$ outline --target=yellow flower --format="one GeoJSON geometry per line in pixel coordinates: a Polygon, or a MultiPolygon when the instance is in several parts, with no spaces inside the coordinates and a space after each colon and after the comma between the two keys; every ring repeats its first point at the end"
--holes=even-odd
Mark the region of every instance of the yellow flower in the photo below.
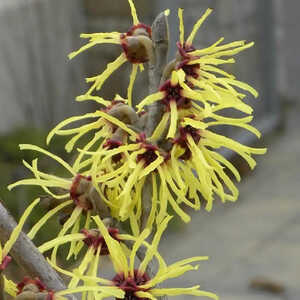
{"type": "MultiPolygon", "coordinates": [[[[191,265],[193,262],[206,260],[209,258],[200,256],[182,260],[168,266],[157,250],[160,239],[171,217],[165,218],[159,226],[151,244],[147,243],[146,240],[150,233],[150,229],[145,229],[138,237],[122,234],[120,237],[134,242],[133,246],[128,259],[120,243],[112,237],[103,223],[97,215],[94,219],[107,245],[112,263],[116,274],[111,281],[100,277],[83,275],[75,271],[71,273],[53,265],[53,267],[64,274],[85,282],[91,282],[110,287],[115,287],[124,293],[121,299],[132,299],[133,296],[136,299],[155,299],[159,296],[167,295],[171,296],[176,295],[183,295],[185,294],[199,296],[205,296],[214,299],[219,299],[216,295],[210,292],[199,290],[199,285],[186,288],[156,288],[155,286],[163,282],[168,279],[177,277],[182,275],[186,272],[192,270],[197,270],[198,266],[191,265]],[[151,279],[146,270],[149,263],[155,257],[158,261],[159,269],[151,279]],[[142,246],[147,248],[145,257],[137,268],[135,265],[136,252],[142,246]]],[[[96,292],[93,299],[98,299],[96,292]]]]}
{"type": "Polygon", "coordinates": [[[177,138],[173,140],[173,147],[171,151],[171,157],[169,169],[174,171],[170,173],[177,186],[188,194],[188,198],[193,199],[199,204],[199,192],[207,202],[206,209],[211,210],[215,192],[220,197],[223,202],[227,200],[234,201],[238,198],[238,190],[228,175],[224,172],[224,167],[229,169],[238,181],[240,181],[240,176],[238,171],[231,163],[215,150],[224,147],[229,149],[235,152],[245,159],[252,169],[255,167],[256,163],[251,154],[262,154],[266,153],[266,148],[255,148],[246,146],[227,137],[215,133],[208,129],[217,125],[228,125],[240,127],[247,129],[258,137],[260,137],[260,132],[249,124],[253,117],[237,118],[228,118],[220,116],[209,110],[204,110],[202,115],[186,117],[180,122],[181,126],[177,138]],[[227,194],[224,190],[224,185],[226,185],[231,194],[227,194]],[[195,169],[198,178],[192,175],[195,169]]]}
{"type": "Polygon", "coordinates": [[[100,90],[107,78],[127,61],[132,62],[132,71],[130,77],[130,82],[128,88],[128,102],[131,107],[132,103],[132,91],[139,65],[142,71],[143,69],[143,63],[147,62],[151,58],[152,52],[151,29],[149,26],[139,22],[134,4],[132,0],[128,0],[131,10],[133,21],[133,26],[125,33],[114,32],[106,33],[81,34],[81,37],[90,39],[89,42],[78,50],[73,52],[69,56],[70,59],[82,52],[98,44],[117,44],[121,46],[123,51],[121,55],[114,61],[108,64],[105,71],[98,75],[87,79],[87,83],[92,83],[92,85],[85,95],[81,96],[81,100],[86,99],[84,100],[92,99],[97,100],[97,96],[92,96],[92,92],[100,90]]]}
{"type": "Polygon", "coordinates": [[[217,42],[206,48],[198,50],[196,50],[192,44],[195,36],[200,27],[213,10],[207,9],[203,15],[196,23],[189,37],[185,41],[184,36],[183,10],[179,9],[178,13],[180,25],[180,42],[177,43],[179,60],[174,68],[178,70],[181,69],[186,73],[188,82],[201,90],[203,97],[217,103],[225,96],[237,99],[243,99],[245,95],[236,91],[234,87],[237,87],[251,93],[256,98],[258,95],[257,91],[246,83],[236,80],[234,76],[217,67],[223,64],[231,64],[235,62],[233,58],[226,58],[237,54],[244,50],[253,46],[254,42],[247,43],[244,41],[236,41],[228,44],[220,45],[224,38],[220,38],[217,42]]]}
{"type": "MultiPolygon", "coordinates": [[[[135,135],[135,132],[129,128],[126,124],[119,120],[115,117],[110,114],[120,107],[125,105],[124,99],[120,100],[119,96],[117,99],[107,105],[106,105],[105,109],[98,110],[92,113],[88,113],[80,116],[71,117],[61,122],[50,131],[48,135],[46,141],[48,145],[54,136],[54,135],[67,136],[74,135],[67,143],[65,146],[66,151],[69,152],[73,151],[74,146],[82,136],[92,131],[96,131],[93,138],[88,142],[82,150],[86,151],[92,147],[99,141],[104,138],[111,137],[114,132],[119,128],[123,130],[126,133],[133,135],[135,135]],[[76,128],[68,129],[63,129],[66,127],[75,122],[86,120],[91,119],[97,119],[94,121],[76,128]]],[[[84,154],[80,154],[74,165],[77,169],[84,154]]]]}
{"type": "MultiPolygon", "coordinates": [[[[48,174],[38,170],[37,159],[33,160],[32,165],[31,165],[24,161],[24,165],[32,172],[35,178],[31,179],[24,179],[8,186],[9,191],[10,190],[19,185],[34,185],[39,186],[48,194],[53,198],[63,202],[56,207],[52,209],[47,213],[36,223],[28,234],[31,239],[33,239],[42,226],[54,215],[68,206],[72,206],[72,210],[71,214],[66,221],[58,235],[60,237],[65,235],[69,229],[74,233],[79,232],[82,219],[85,219],[86,226],[91,222],[91,215],[96,209],[100,205],[99,201],[104,201],[103,212],[96,211],[99,213],[109,214],[108,206],[104,206],[108,203],[104,196],[98,198],[93,191],[93,187],[90,176],[84,173],[78,173],[80,170],[71,166],[59,157],[39,147],[33,145],[23,144],[19,146],[21,150],[30,150],[45,154],[57,162],[67,170],[71,174],[71,178],[62,178],[54,175],[48,174]],[[63,191],[61,193],[57,193],[51,189],[57,190],[58,189],[63,191]]],[[[52,254],[52,259],[55,260],[57,249],[56,247],[52,254]]]]}
{"type": "MultiPolygon", "coordinates": [[[[73,252],[75,259],[85,243],[88,247],[88,248],[78,267],[71,272],[78,274],[76,275],[85,276],[96,277],[98,272],[100,261],[100,256],[106,255],[110,254],[105,240],[100,231],[96,229],[84,229],[79,233],[74,233],[60,237],[54,239],[46,243],[39,247],[39,251],[43,253],[48,250],[63,244],[71,242],[78,242],[77,246],[74,244],[73,252]]],[[[117,241],[120,241],[122,238],[119,233],[119,229],[110,227],[107,230],[110,236],[117,241]]],[[[79,283],[80,279],[76,277],[73,277],[68,286],[68,289],[73,289],[77,288],[79,283]]],[[[90,280],[84,283],[89,286],[97,283],[90,280]]],[[[55,266],[55,262],[52,261],[51,264],[55,266]]],[[[70,253],[68,257],[70,259],[70,253]]]]}
{"type": "Polygon", "coordinates": [[[149,105],[160,100],[164,108],[164,113],[160,122],[153,133],[151,139],[155,141],[162,137],[169,122],[169,128],[166,138],[174,138],[177,130],[179,119],[192,114],[197,115],[202,112],[203,108],[211,102],[217,103],[215,110],[220,110],[226,108],[230,108],[238,110],[248,114],[252,113],[252,108],[238,99],[224,93],[215,102],[216,96],[212,94],[209,98],[203,95],[203,91],[199,89],[195,90],[190,87],[187,82],[188,75],[181,69],[171,72],[171,79],[167,80],[160,88],[158,92],[148,96],[137,105],[138,111],[142,109],[147,105],[149,105]]]}

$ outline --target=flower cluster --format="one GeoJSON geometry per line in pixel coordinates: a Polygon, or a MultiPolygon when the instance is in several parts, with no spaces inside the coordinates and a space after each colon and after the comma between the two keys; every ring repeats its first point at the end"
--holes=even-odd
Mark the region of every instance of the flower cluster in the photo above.
{"type": "MultiPolygon", "coordinates": [[[[210,211],[216,198],[224,202],[237,200],[239,192],[233,178],[240,182],[241,177],[236,167],[220,153],[219,149],[227,148],[243,158],[253,170],[256,164],[253,155],[266,153],[266,149],[247,146],[219,133],[218,126],[231,126],[245,129],[260,138],[260,132],[251,125],[253,108],[243,101],[248,93],[258,97],[257,90],[220,68],[221,65],[234,63],[232,56],[253,46],[253,42],[239,41],[223,44],[223,37],[205,49],[198,49],[192,44],[197,32],[212,10],[208,9],[196,23],[186,39],[184,30],[183,9],[178,10],[180,36],[177,45],[178,50],[174,59],[163,68],[161,82],[156,91],[133,106],[132,91],[139,70],[143,72],[145,63],[155,64],[155,43],[152,39],[151,27],[139,22],[133,1],[128,0],[134,24],[125,34],[120,32],[82,34],[80,37],[90,39],[84,46],[69,55],[70,59],[98,44],[119,44],[121,55],[109,64],[102,73],[86,80],[91,85],[85,93],[77,97],[77,101],[93,100],[99,108],[94,112],[68,118],[51,130],[47,138],[47,145],[57,136],[69,136],[65,148],[67,152],[78,151],[71,165],[58,156],[38,146],[26,144],[20,145],[20,149],[34,151],[55,161],[67,175],[63,177],[47,173],[39,168],[37,157],[31,163],[24,161],[24,165],[32,172],[33,178],[21,180],[10,185],[9,190],[21,185],[33,185],[41,187],[53,204],[50,209],[31,229],[28,235],[33,240],[41,228],[58,212],[64,212],[61,230],[55,238],[39,246],[40,253],[52,250],[49,262],[56,270],[71,278],[66,291],[49,291],[46,286],[37,279],[29,279],[18,285],[19,293],[26,292],[26,285],[35,286],[35,292],[47,293],[49,299],[62,299],[65,294],[82,293],[82,299],[100,299],[108,297],[119,299],[156,299],[161,296],[186,294],[217,299],[215,294],[200,290],[198,286],[183,288],[161,288],[160,284],[170,278],[178,277],[188,271],[198,269],[192,263],[208,259],[205,257],[193,257],[168,265],[157,250],[161,237],[171,218],[171,212],[178,215],[184,222],[189,222],[191,218],[184,208],[188,207],[199,210],[203,202],[206,210],[210,211]],[[100,91],[106,80],[126,61],[132,66],[126,99],[117,94],[113,100],[102,99],[100,91]],[[57,255],[59,247],[68,243],[69,251],[66,259],[82,257],[81,262],[70,271],[57,265],[57,255]],[[100,278],[101,259],[105,255],[109,257],[116,272],[112,279],[100,278]],[[82,136],[94,134],[86,144],[78,149],[78,143],[82,136]],[[230,117],[223,112],[227,109],[238,111],[243,117],[230,117]],[[151,110],[154,106],[162,118],[157,121],[151,119],[151,110]],[[157,272],[149,272],[149,263],[157,259],[158,267],[157,272]],[[136,257],[139,252],[144,253],[138,265],[136,257]],[[124,233],[124,228],[131,228],[131,234],[124,233]],[[147,127],[153,121],[152,131],[147,127]]],[[[16,231],[4,249],[0,248],[0,273],[10,261],[8,253],[25,220],[21,219],[16,231]]],[[[7,292],[16,294],[16,288],[5,278],[7,292]]],[[[163,15],[165,23],[169,13],[168,9],[163,15]]],[[[29,212],[37,202],[36,200],[27,210],[29,212]]]]}

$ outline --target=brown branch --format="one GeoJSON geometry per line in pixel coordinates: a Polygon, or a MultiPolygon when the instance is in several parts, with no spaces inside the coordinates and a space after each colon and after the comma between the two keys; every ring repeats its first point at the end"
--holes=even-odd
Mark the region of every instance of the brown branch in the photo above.
{"type": "MultiPolygon", "coordinates": [[[[167,62],[167,58],[169,42],[169,34],[168,21],[167,17],[164,12],[161,12],[154,21],[152,25],[152,38],[154,49],[154,60],[149,62],[149,94],[156,93],[160,85],[163,72],[167,62]]],[[[152,133],[162,117],[163,109],[161,102],[156,102],[151,105],[149,105],[147,114],[148,116],[145,129],[147,137],[151,137],[152,133]]]]}
{"type": "MultiPolygon", "coordinates": [[[[46,285],[48,289],[55,291],[65,290],[67,288],[60,277],[47,262],[42,254],[38,250],[32,242],[22,231],[18,239],[11,250],[10,253],[19,266],[23,268],[29,276],[33,278],[37,277],[46,285]]],[[[0,242],[3,244],[8,240],[13,230],[17,225],[13,218],[9,214],[0,201],[0,242]]],[[[73,295],[68,295],[69,299],[75,300],[76,299],[73,295]]]]}
{"type": "MultiPolygon", "coordinates": [[[[167,57],[169,41],[169,36],[168,21],[167,17],[164,12],[161,12],[154,21],[152,25],[152,37],[154,48],[154,60],[149,62],[149,92],[154,93],[158,90],[164,69],[166,65],[167,61],[167,57]]],[[[163,109],[161,101],[152,104],[148,106],[148,110],[147,117],[145,125],[145,132],[147,137],[151,136],[154,130],[160,121],[163,113],[163,109]]],[[[143,205],[141,225],[141,229],[145,228],[147,220],[149,216],[152,204],[152,187],[151,180],[148,176],[144,185],[143,194],[143,200],[142,205],[143,205]]]]}

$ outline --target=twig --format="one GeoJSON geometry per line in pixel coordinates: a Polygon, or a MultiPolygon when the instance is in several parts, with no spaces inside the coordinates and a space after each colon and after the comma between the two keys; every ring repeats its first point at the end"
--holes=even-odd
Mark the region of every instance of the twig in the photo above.
{"type": "MultiPolygon", "coordinates": [[[[157,16],[152,25],[152,37],[154,48],[155,57],[154,60],[149,62],[149,93],[151,94],[157,92],[158,89],[161,82],[162,75],[167,62],[167,58],[169,42],[169,36],[168,21],[167,17],[163,11],[157,16]]],[[[156,102],[148,106],[148,116],[145,129],[147,137],[150,137],[155,128],[161,119],[163,111],[162,103],[156,102]]]]}
{"type": "MultiPolygon", "coordinates": [[[[49,289],[56,291],[64,290],[66,287],[62,280],[59,276],[52,268],[47,262],[42,254],[38,250],[29,238],[22,232],[21,233],[18,239],[11,250],[10,253],[19,266],[23,268],[29,276],[33,277],[38,277],[47,287],[49,289]]],[[[13,230],[17,225],[13,218],[9,215],[7,211],[0,201],[0,241],[3,245],[7,241],[13,230]]],[[[72,295],[68,295],[69,299],[73,300],[77,299],[72,295]]]]}
{"type": "MultiPolygon", "coordinates": [[[[152,37],[154,48],[154,60],[149,62],[149,92],[152,93],[156,92],[159,87],[162,75],[167,62],[167,57],[169,41],[169,37],[168,20],[165,12],[161,12],[154,21],[152,25],[152,37]]],[[[163,113],[163,109],[161,101],[149,105],[148,110],[145,131],[147,137],[151,137],[152,133],[160,121],[163,113]]],[[[148,177],[144,185],[143,194],[143,210],[141,224],[141,229],[145,228],[148,217],[151,209],[152,201],[152,188],[151,181],[148,177]]]]}

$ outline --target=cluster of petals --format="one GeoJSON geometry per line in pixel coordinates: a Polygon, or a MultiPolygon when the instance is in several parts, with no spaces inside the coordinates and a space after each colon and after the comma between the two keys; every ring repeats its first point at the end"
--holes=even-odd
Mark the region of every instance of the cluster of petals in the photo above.
{"type": "MultiPolygon", "coordinates": [[[[32,240],[50,218],[62,211],[66,216],[57,237],[38,247],[41,253],[51,250],[49,262],[56,270],[71,278],[65,291],[50,292],[52,300],[58,300],[71,293],[82,293],[82,299],[90,300],[111,297],[118,299],[156,299],[161,296],[186,294],[217,299],[215,294],[200,290],[198,286],[186,288],[161,288],[157,285],[170,278],[178,277],[188,271],[198,269],[192,263],[208,259],[205,257],[194,257],[177,262],[168,266],[157,250],[162,234],[170,220],[170,208],[185,222],[189,222],[191,218],[186,211],[186,206],[198,211],[204,201],[206,211],[211,211],[216,196],[223,202],[237,200],[239,193],[232,177],[239,182],[241,178],[236,167],[218,151],[224,147],[242,157],[252,169],[257,165],[252,156],[266,153],[266,149],[247,146],[216,132],[219,126],[231,126],[244,129],[260,138],[260,132],[251,125],[253,109],[244,100],[248,93],[259,96],[255,89],[221,69],[221,65],[234,63],[233,56],[253,46],[253,42],[239,41],[223,44],[223,37],[205,49],[197,49],[192,45],[197,32],[212,10],[207,10],[195,24],[189,36],[185,39],[182,8],[178,10],[180,36],[177,45],[178,50],[175,59],[166,66],[161,85],[155,93],[149,95],[133,107],[132,100],[132,90],[139,70],[144,70],[143,64],[152,60],[153,49],[151,28],[138,20],[133,1],[128,0],[134,24],[126,33],[113,32],[107,33],[81,34],[82,38],[89,39],[88,43],[70,54],[71,58],[99,44],[118,44],[122,52],[118,58],[109,64],[101,74],[86,79],[91,85],[88,91],[77,97],[77,101],[93,100],[101,107],[94,112],[68,118],[53,128],[47,136],[47,145],[57,136],[65,136],[69,138],[65,146],[66,152],[78,151],[71,165],[51,152],[34,145],[22,144],[19,149],[37,152],[38,156],[44,155],[58,164],[66,175],[60,176],[49,174],[41,170],[37,158],[30,163],[23,161],[24,166],[31,171],[33,178],[20,180],[8,186],[9,190],[22,185],[40,186],[53,202],[51,208],[29,231],[28,235],[32,240]],[[112,100],[106,100],[97,94],[111,74],[128,61],[132,65],[126,100],[118,95],[112,100]],[[64,244],[70,245],[66,259],[83,257],[78,266],[69,272],[57,265],[57,251],[64,244]],[[162,110],[161,120],[149,135],[146,126],[149,107],[156,103],[162,110]],[[116,275],[110,280],[98,276],[102,255],[109,255],[116,275]],[[118,229],[107,225],[104,220],[109,216],[120,222],[128,221],[133,235],[120,233],[118,229]],[[146,223],[141,226],[146,185],[151,188],[150,205],[146,223]],[[146,273],[151,259],[157,259],[158,269],[155,275],[146,273]],[[143,246],[147,251],[137,268],[136,254],[143,246]],[[237,111],[242,117],[229,117],[222,114],[228,109],[237,111]],[[92,133],[92,138],[81,147],[77,147],[81,138],[92,133]],[[155,227],[156,231],[151,243],[146,241],[155,227]],[[131,251],[125,246],[125,242],[132,243],[131,251]]],[[[27,209],[3,250],[0,244],[0,274],[10,260],[8,254],[30,212],[40,200],[36,200],[27,209]]],[[[15,296],[17,292],[16,285],[4,277],[6,292],[15,296]]]]}
{"type": "MultiPolygon", "coordinates": [[[[198,265],[194,266],[191,263],[203,261],[209,258],[205,256],[200,256],[182,260],[174,263],[168,266],[157,250],[161,237],[169,222],[171,217],[165,218],[158,226],[155,234],[152,243],[148,243],[146,240],[151,233],[149,229],[145,229],[141,234],[136,237],[128,234],[112,234],[111,230],[107,229],[105,225],[98,216],[93,218],[101,235],[102,240],[107,248],[115,273],[112,279],[107,279],[97,276],[97,271],[99,267],[99,262],[101,250],[101,246],[95,251],[94,247],[90,245],[79,267],[71,271],[65,270],[51,262],[50,263],[55,269],[71,278],[68,289],[71,290],[81,289],[80,281],[85,285],[98,287],[98,290],[89,290],[86,295],[89,299],[101,299],[107,297],[114,296],[120,299],[157,299],[157,297],[167,295],[171,296],[187,294],[185,295],[205,296],[214,299],[219,299],[214,293],[200,290],[198,285],[186,288],[160,288],[155,286],[169,279],[178,277],[189,271],[198,269],[198,265]],[[149,263],[154,257],[158,263],[158,269],[156,273],[150,277],[147,273],[147,267],[149,263]],[[137,268],[136,261],[136,252],[142,247],[146,247],[145,256],[137,268]],[[123,243],[126,240],[134,243],[130,252],[123,243]]],[[[78,240],[87,238],[85,234],[73,234],[60,239],[58,238],[41,246],[40,249],[43,252],[58,244],[68,243],[72,240],[78,240]]]]}

